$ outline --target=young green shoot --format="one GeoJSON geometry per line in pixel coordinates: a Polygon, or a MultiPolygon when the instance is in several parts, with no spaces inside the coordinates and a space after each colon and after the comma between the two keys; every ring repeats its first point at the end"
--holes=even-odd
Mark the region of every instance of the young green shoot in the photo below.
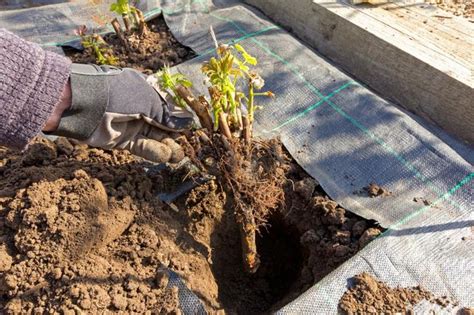
{"type": "Polygon", "coordinates": [[[144,35],[147,30],[146,25],[143,14],[139,9],[129,4],[129,0],[116,0],[116,2],[110,5],[110,11],[114,12],[122,17],[126,30],[130,32],[133,28],[139,31],[140,35],[144,35]]]}
{"type": "Polygon", "coordinates": [[[242,114],[242,106],[245,106],[247,115],[243,119],[248,119],[251,128],[254,118],[254,113],[260,107],[255,104],[255,96],[264,96],[273,97],[274,95],[271,91],[261,92],[255,92],[262,89],[264,85],[264,79],[254,70],[250,68],[257,65],[257,59],[248,53],[241,45],[237,44],[230,46],[221,44],[217,46],[217,57],[212,57],[208,62],[204,63],[201,69],[206,76],[210,85],[212,111],[216,131],[220,120],[216,118],[223,114],[227,118],[227,122],[233,130],[241,128],[242,114]],[[237,89],[241,80],[246,80],[247,89],[246,93],[237,89]]]}
{"type": "Polygon", "coordinates": [[[171,74],[169,66],[165,65],[163,69],[156,74],[159,81],[160,86],[169,93],[172,98],[176,104],[182,108],[186,108],[186,103],[183,98],[179,96],[176,90],[179,85],[189,88],[192,87],[192,82],[187,79],[183,74],[179,73],[171,74]]]}
{"type": "Polygon", "coordinates": [[[230,45],[218,44],[214,33],[211,27],[211,35],[215,44],[217,56],[202,64],[201,70],[206,78],[205,83],[208,87],[209,99],[202,96],[198,98],[194,97],[189,89],[192,83],[181,74],[171,75],[167,67],[157,74],[160,80],[160,86],[172,96],[177,105],[182,106],[186,103],[199,115],[202,125],[209,129],[209,121],[213,132],[219,131],[228,138],[241,137],[249,144],[255,111],[261,107],[254,103],[257,96],[275,97],[271,91],[260,92],[264,86],[265,82],[258,72],[254,69],[258,62],[256,58],[250,54],[239,44],[230,45]],[[209,118],[203,117],[210,114],[209,118]],[[242,85],[246,88],[241,89],[242,85]]]}
{"type": "Polygon", "coordinates": [[[75,30],[76,35],[81,36],[81,43],[84,48],[91,51],[94,55],[96,59],[96,63],[100,65],[117,65],[119,60],[113,54],[110,48],[100,35],[95,33],[91,34],[87,34],[87,28],[85,25],[81,25],[75,30]]]}

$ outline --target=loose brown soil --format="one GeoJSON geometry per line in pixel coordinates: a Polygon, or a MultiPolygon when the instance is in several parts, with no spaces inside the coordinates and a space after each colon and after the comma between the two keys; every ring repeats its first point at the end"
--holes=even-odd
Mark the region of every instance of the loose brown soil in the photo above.
{"type": "Polygon", "coordinates": [[[456,302],[447,297],[436,297],[430,292],[419,286],[411,288],[391,288],[383,282],[379,281],[367,273],[362,273],[354,277],[354,286],[345,292],[341,298],[339,304],[339,308],[346,314],[392,314],[396,313],[407,314],[413,314],[413,307],[423,300],[436,304],[444,308],[451,305],[456,306],[456,302]]]}
{"type": "Polygon", "coordinates": [[[274,212],[259,235],[257,243],[261,264],[257,272],[251,275],[243,270],[239,231],[232,210],[228,208],[230,198],[215,181],[211,181],[178,200],[178,214],[155,197],[167,188],[167,182],[183,180],[168,171],[145,172],[145,167],[154,169],[149,163],[139,160],[126,151],[107,151],[91,148],[60,138],[55,143],[40,138],[23,154],[0,148],[0,240],[0,307],[4,313],[47,312],[56,313],[78,311],[96,313],[106,311],[132,313],[142,313],[147,310],[159,313],[179,312],[176,288],[169,288],[160,268],[167,267],[179,274],[208,310],[224,309],[228,313],[260,313],[283,305],[296,297],[347,259],[380,233],[380,227],[347,212],[326,196],[319,186],[294,163],[289,163],[284,175],[290,179],[285,184],[285,203],[274,212]]]}
{"type": "MultiPolygon", "coordinates": [[[[175,202],[179,211],[174,211],[157,197],[159,193],[172,191],[180,183],[189,179],[188,172],[163,170],[124,151],[107,151],[88,147],[59,137],[54,143],[45,139],[37,139],[24,154],[0,148],[0,313],[17,314],[30,312],[55,314],[90,313],[181,313],[177,288],[168,284],[168,269],[176,272],[210,312],[223,310],[227,313],[254,314],[275,310],[292,300],[352,256],[381,232],[381,227],[348,212],[326,196],[320,186],[286,155],[279,141],[260,142],[260,148],[273,148],[257,150],[253,164],[239,165],[241,172],[226,177],[238,180],[241,186],[226,185],[220,176],[196,188],[175,202]],[[234,210],[257,203],[267,185],[278,193],[258,209],[246,208],[254,213],[258,230],[256,242],[260,263],[256,272],[250,273],[244,269],[241,241],[241,227],[236,221],[234,210]],[[252,178],[260,179],[262,183],[252,183],[252,178]],[[235,197],[241,188],[240,199],[235,197]]],[[[175,41],[161,17],[149,23],[149,28],[153,31],[136,52],[126,56],[114,34],[105,37],[121,58],[121,66],[133,67],[147,73],[158,71],[166,63],[172,65],[192,56],[192,52],[175,41]]],[[[222,177],[222,169],[216,166],[223,161],[212,154],[204,158],[188,155],[197,163],[204,163],[211,174],[213,163],[222,177]]],[[[94,63],[94,58],[88,53],[68,52],[75,62],[94,63]]],[[[194,153],[201,151],[194,146],[194,153]]]]}
{"type": "Polygon", "coordinates": [[[393,193],[387,189],[375,183],[370,183],[368,186],[363,188],[363,189],[368,195],[369,196],[373,198],[373,197],[377,197],[381,196],[381,197],[385,196],[389,196],[393,193]]]}
{"type": "MultiPolygon", "coordinates": [[[[112,48],[115,57],[119,58],[119,62],[117,66],[134,68],[147,74],[151,74],[160,70],[165,64],[171,66],[178,64],[193,57],[194,53],[188,48],[180,44],[169,31],[162,14],[147,23],[149,30],[147,34],[141,37],[134,33],[127,36],[130,47],[130,51],[126,50],[115,33],[111,33],[104,36],[104,40],[112,48]]],[[[80,51],[69,49],[65,50],[67,56],[77,63],[96,63],[96,59],[90,50],[80,51]]]]}

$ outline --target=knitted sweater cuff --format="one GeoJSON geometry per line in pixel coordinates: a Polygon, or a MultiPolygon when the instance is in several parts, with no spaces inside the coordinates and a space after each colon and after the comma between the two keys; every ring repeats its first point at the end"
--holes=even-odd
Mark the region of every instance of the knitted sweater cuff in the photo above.
{"type": "Polygon", "coordinates": [[[34,43],[28,42],[5,30],[0,29],[0,144],[19,149],[24,149],[27,145],[41,130],[52,113],[61,96],[70,74],[70,60],[57,54],[43,50],[40,46],[34,43]]]}

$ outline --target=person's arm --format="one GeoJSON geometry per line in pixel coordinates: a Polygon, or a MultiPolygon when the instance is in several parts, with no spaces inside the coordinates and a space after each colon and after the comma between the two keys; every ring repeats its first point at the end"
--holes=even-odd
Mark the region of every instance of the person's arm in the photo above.
{"type": "Polygon", "coordinates": [[[28,42],[4,30],[0,30],[0,145],[24,149],[30,140],[41,131],[50,134],[64,136],[77,139],[92,146],[108,149],[127,149],[135,154],[156,162],[177,162],[185,156],[182,148],[169,136],[177,130],[188,127],[192,121],[191,117],[179,118],[174,116],[158,93],[146,80],[144,75],[132,69],[123,69],[107,66],[73,64],[66,58],[51,52],[44,51],[36,44],[28,42]]]}
{"type": "Polygon", "coordinates": [[[18,149],[24,149],[27,145],[44,127],[52,115],[61,99],[70,75],[71,62],[66,58],[57,54],[43,50],[39,45],[26,41],[4,29],[0,29],[0,145],[6,146],[18,149]]]}
{"type": "Polygon", "coordinates": [[[60,123],[61,118],[63,114],[71,105],[72,99],[71,83],[68,81],[64,88],[61,96],[52,113],[47,120],[42,130],[44,133],[50,132],[54,132],[58,127],[60,123]]]}

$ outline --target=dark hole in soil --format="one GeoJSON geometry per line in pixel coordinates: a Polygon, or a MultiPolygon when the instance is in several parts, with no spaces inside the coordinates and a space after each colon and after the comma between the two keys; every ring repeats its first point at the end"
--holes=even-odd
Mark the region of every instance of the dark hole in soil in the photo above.
{"type": "Polygon", "coordinates": [[[286,226],[283,221],[282,217],[279,213],[269,220],[270,226],[268,230],[263,232],[257,241],[257,245],[260,250],[261,259],[262,263],[260,267],[262,275],[267,280],[272,298],[272,305],[285,298],[291,290],[294,283],[298,280],[303,264],[303,252],[299,240],[300,237],[294,228],[286,226]]]}
{"type": "Polygon", "coordinates": [[[232,227],[232,231],[227,230],[227,234],[223,235],[218,232],[220,241],[214,242],[220,247],[214,248],[213,267],[213,272],[219,287],[219,297],[226,312],[241,314],[260,314],[269,312],[273,306],[286,297],[291,290],[294,283],[299,277],[303,263],[302,249],[299,243],[299,237],[296,230],[286,227],[279,213],[270,218],[268,228],[262,230],[257,240],[257,245],[259,249],[261,264],[256,274],[247,274],[243,268],[239,234],[236,227],[232,227]]]}
{"type": "MultiPolygon", "coordinates": [[[[71,181],[73,170],[82,169],[102,182],[110,199],[128,198],[136,214],[133,226],[102,252],[104,262],[114,261],[127,270],[134,270],[137,277],[154,277],[156,265],[168,260],[173,260],[171,267],[184,276],[188,276],[196,294],[214,310],[222,308],[229,314],[261,314],[277,310],[294,299],[356,253],[382,231],[375,224],[347,212],[336,203],[328,198],[319,185],[295,164],[288,177],[291,181],[285,189],[286,206],[273,214],[266,229],[262,228],[257,244],[261,260],[260,268],[254,275],[244,272],[240,236],[231,204],[226,204],[218,189],[207,185],[196,188],[193,194],[198,196],[177,214],[157,204],[155,198],[157,192],[167,191],[173,186],[169,174],[163,173],[154,178],[132,163],[135,159],[124,151],[105,152],[69,143],[69,149],[63,145],[53,145],[44,141],[46,146],[53,148],[53,153],[48,156],[29,148],[30,158],[5,151],[5,158],[12,162],[2,164],[2,150],[0,149],[0,170],[2,185],[9,188],[10,194],[5,199],[0,198],[0,205],[17,205],[17,211],[22,211],[30,205],[18,203],[15,193],[21,188],[28,188],[32,183],[42,179],[71,181]],[[138,234],[144,232],[164,239],[163,245],[155,248],[150,241],[144,251],[138,234]],[[116,252],[121,250],[131,255],[117,258],[116,252]],[[8,170],[19,177],[2,174],[8,170]],[[136,259],[138,254],[146,257],[141,260],[136,259]],[[24,180],[34,176],[35,181],[24,180]],[[189,248],[181,247],[186,241],[189,248]]],[[[133,67],[144,72],[155,71],[165,62],[171,65],[180,63],[194,54],[176,41],[169,32],[163,18],[159,17],[149,23],[158,23],[161,39],[167,38],[169,45],[162,45],[162,51],[156,51],[157,58],[151,58],[155,65],[145,64],[147,53],[138,58],[135,64],[126,62],[123,66],[133,67]],[[176,50],[180,47],[187,51],[181,50],[182,58],[176,50]]],[[[50,303],[56,308],[59,300],[70,299],[67,282],[57,281],[48,291],[49,297],[56,300],[50,303]]],[[[38,284],[14,268],[8,274],[18,280],[14,290],[22,290],[38,284]]],[[[13,303],[16,291],[11,291],[10,295],[0,300],[0,311],[6,303],[9,309],[19,306],[13,303]]],[[[100,276],[104,278],[124,276],[111,269],[102,268],[100,276]]],[[[36,258],[30,260],[41,268],[41,272],[49,272],[53,265],[36,263],[36,258]]],[[[94,62],[82,58],[91,57],[77,53],[75,62],[94,62]]],[[[89,312],[101,312],[105,309],[116,310],[117,306],[105,306],[100,309],[89,309],[89,312]]],[[[147,300],[135,297],[133,291],[128,300],[132,302],[147,300]]],[[[104,284],[103,289],[111,291],[111,284],[104,284]]],[[[128,211],[128,204],[116,206],[128,211]]],[[[0,219],[2,226],[6,214],[1,214],[0,219]]],[[[141,310],[152,306],[143,303],[141,310]]],[[[42,211],[52,208],[47,203],[42,211]]],[[[69,304],[81,302],[73,298],[69,304]]],[[[154,288],[154,284],[147,284],[149,288],[154,288]]],[[[128,286],[120,281],[119,286],[128,286]]]]}

